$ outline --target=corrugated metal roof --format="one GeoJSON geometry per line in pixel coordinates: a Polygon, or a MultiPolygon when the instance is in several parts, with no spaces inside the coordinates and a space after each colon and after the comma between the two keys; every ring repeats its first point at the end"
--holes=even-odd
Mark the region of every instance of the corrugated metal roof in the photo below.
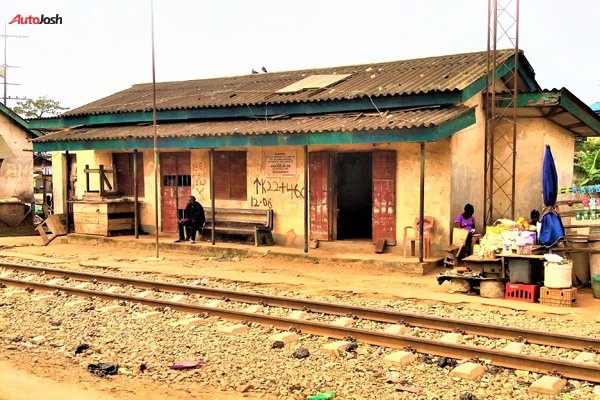
{"type": "MultiPolygon", "coordinates": [[[[157,137],[164,138],[240,135],[297,134],[320,133],[328,132],[381,131],[389,130],[437,126],[458,117],[471,109],[462,105],[453,107],[390,111],[379,113],[356,113],[295,117],[290,118],[283,116],[269,119],[235,120],[226,120],[178,123],[161,123],[157,128],[157,137]]],[[[134,139],[152,138],[154,134],[154,130],[151,124],[146,125],[112,126],[89,128],[75,128],[49,134],[35,140],[35,142],[49,142],[87,140],[134,139]]]]}
{"type": "MultiPolygon", "coordinates": [[[[289,103],[314,102],[348,99],[462,90],[485,74],[486,68],[486,51],[408,60],[360,65],[270,73],[208,79],[156,83],[157,109],[162,110],[289,103]],[[292,93],[276,93],[280,90],[312,75],[338,75],[349,74],[350,76],[325,88],[304,90],[292,93]]],[[[152,109],[152,83],[134,85],[130,88],[64,113],[63,116],[70,116],[96,114],[147,111],[152,109]]],[[[504,62],[514,54],[513,50],[498,51],[498,63],[504,62]]]]}

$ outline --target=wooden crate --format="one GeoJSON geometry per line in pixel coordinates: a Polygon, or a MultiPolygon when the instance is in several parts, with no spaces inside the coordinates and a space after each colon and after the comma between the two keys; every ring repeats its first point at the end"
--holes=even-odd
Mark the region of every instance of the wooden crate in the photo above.
{"type": "Polygon", "coordinates": [[[544,286],[540,290],[540,303],[546,305],[565,307],[571,307],[576,304],[577,288],[559,289],[549,288],[544,286]]]}
{"type": "Polygon", "coordinates": [[[82,201],[73,203],[73,214],[76,233],[109,236],[123,232],[133,231],[134,227],[134,203],[130,201],[120,201],[109,200],[105,201],[82,201]]]}

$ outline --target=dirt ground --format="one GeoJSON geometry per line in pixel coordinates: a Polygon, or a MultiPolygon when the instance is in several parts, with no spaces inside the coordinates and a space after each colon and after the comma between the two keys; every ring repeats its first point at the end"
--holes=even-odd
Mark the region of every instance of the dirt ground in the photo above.
{"type": "MultiPolygon", "coordinates": [[[[327,254],[317,261],[282,252],[281,256],[274,256],[278,249],[255,248],[245,245],[237,246],[229,244],[237,249],[248,249],[250,255],[220,259],[216,269],[213,262],[205,265],[198,260],[206,259],[206,251],[201,256],[188,244],[186,248],[168,245],[157,254],[151,245],[152,239],[146,237],[149,247],[132,250],[126,243],[129,239],[121,239],[118,245],[93,242],[70,242],[62,238],[42,247],[39,237],[0,238],[0,257],[20,257],[43,262],[70,262],[85,266],[99,266],[116,270],[151,272],[183,277],[214,278],[245,282],[308,294],[313,293],[352,292],[364,297],[377,299],[410,298],[433,302],[443,301],[480,309],[484,307],[499,307],[526,310],[532,314],[545,313],[571,314],[573,318],[598,319],[600,300],[594,299],[589,288],[578,292],[577,307],[563,308],[499,299],[487,299],[473,295],[448,293],[449,284],[438,285],[435,277],[441,268],[424,276],[408,276],[399,272],[394,263],[370,263],[375,254],[364,254],[365,262],[348,262],[327,254]]],[[[78,368],[65,368],[65,360],[58,356],[34,360],[24,352],[16,352],[1,348],[0,355],[0,400],[43,399],[82,399],[103,400],[164,399],[247,399],[260,398],[255,394],[222,393],[183,384],[164,386],[152,381],[127,379],[118,375],[102,380],[78,368]]],[[[199,243],[194,246],[210,246],[205,243],[199,243]]],[[[165,238],[165,244],[171,241],[165,238]]]]}

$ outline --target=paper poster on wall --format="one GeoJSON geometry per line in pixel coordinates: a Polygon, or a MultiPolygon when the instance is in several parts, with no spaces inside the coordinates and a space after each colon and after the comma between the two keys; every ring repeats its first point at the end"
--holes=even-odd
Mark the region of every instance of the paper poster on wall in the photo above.
{"type": "Polygon", "coordinates": [[[265,177],[292,177],[296,175],[296,152],[274,152],[274,153],[265,153],[265,177]]]}

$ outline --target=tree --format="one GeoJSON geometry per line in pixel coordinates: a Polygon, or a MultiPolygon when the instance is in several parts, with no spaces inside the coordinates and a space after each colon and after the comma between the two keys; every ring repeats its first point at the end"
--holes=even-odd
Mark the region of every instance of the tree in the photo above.
{"type": "Polygon", "coordinates": [[[576,179],[576,184],[581,185],[597,184],[600,183],[600,141],[591,139],[581,143],[580,149],[575,158],[574,169],[580,179],[576,179]]]}
{"type": "Polygon", "coordinates": [[[42,96],[35,99],[25,97],[24,100],[19,101],[13,109],[13,111],[25,119],[37,119],[46,116],[52,116],[57,115],[69,108],[61,106],[58,101],[51,99],[46,96],[42,96]]]}

